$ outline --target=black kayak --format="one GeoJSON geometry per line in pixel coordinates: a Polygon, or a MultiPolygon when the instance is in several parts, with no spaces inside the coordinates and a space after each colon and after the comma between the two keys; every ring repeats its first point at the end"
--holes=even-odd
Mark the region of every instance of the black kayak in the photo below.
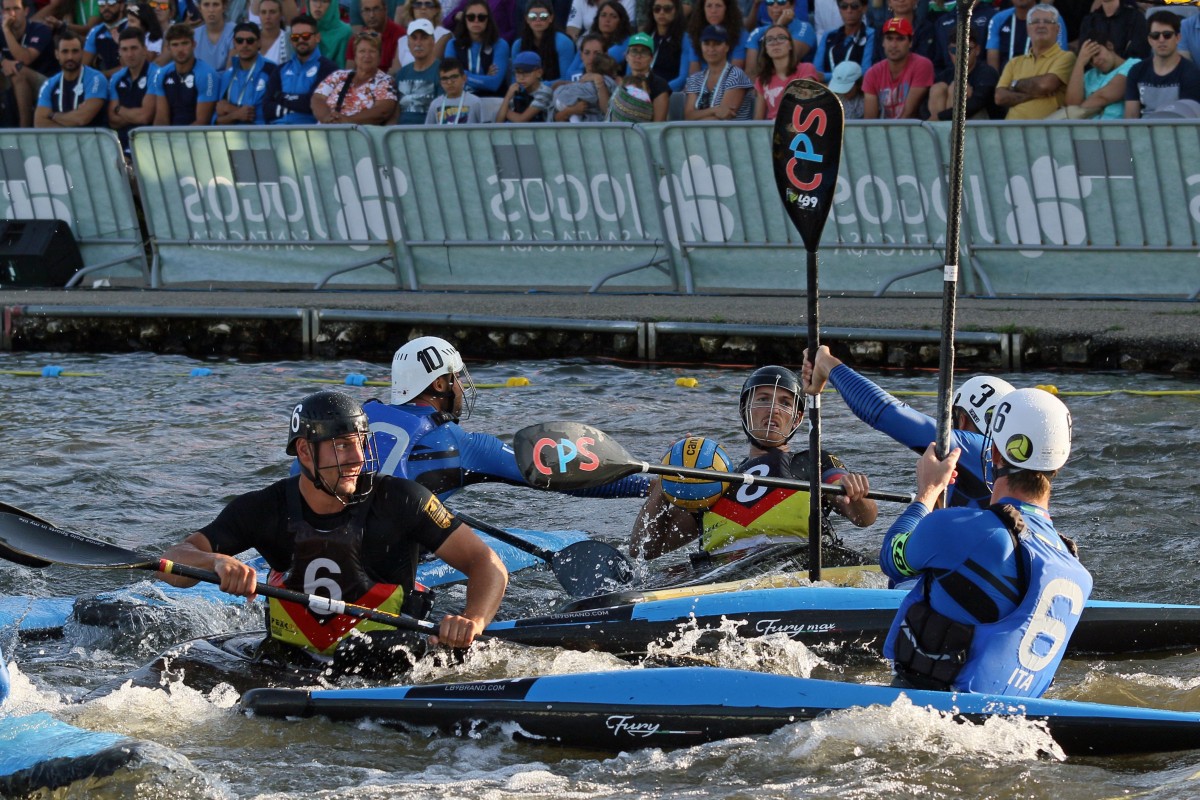
{"type": "Polygon", "coordinates": [[[518,739],[612,751],[649,747],[687,746],[726,738],[769,733],[781,727],[849,709],[892,705],[905,697],[916,706],[930,708],[976,724],[997,716],[1019,716],[1041,721],[1066,754],[1073,756],[1163,752],[1200,748],[1200,714],[1070,701],[928,691],[793,677],[708,667],[624,670],[435,685],[323,690],[255,689],[243,696],[242,707],[265,717],[307,717],[317,715],[348,721],[370,719],[403,726],[432,727],[455,734],[477,736],[478,723],[515,724],[518,739]]]}

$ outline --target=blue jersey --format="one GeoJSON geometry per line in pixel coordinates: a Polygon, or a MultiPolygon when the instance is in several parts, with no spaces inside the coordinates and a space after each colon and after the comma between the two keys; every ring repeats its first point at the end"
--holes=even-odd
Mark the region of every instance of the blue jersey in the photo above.
{"type": "Polygon", "coordinates": [[[235,59],[232,66],[221,73],[218,91],[219,98],[238,106],[254,106],[256,111],[255,124],[261,125],[265,123],[263,101],[266,94],[270,76],[278,67],[259,54],[253,66],[249,70],[242,68],[240,59],[235,59]]]}
{"type": "Polygon", "coordinates": [[[1092,578],[1062,541],[1046,509],[1008,497],[999,501],[1020,510],[1026,529],[1012,532],[996,513],[987,509],[946,509],[931,514],[922,503],[914,503],[893,523],[884,540],[879,561],[884,572],[895,581],[921,576],[901,605],[884,646],[884,656],[895,660],[898,636],[914,634],[901,628],[911,607],[925,599],[936,614],[973,629],[963,664],[950,685],[953,690],[1031,697],[1041,696],[1050,684],[1091,590],[1092,578]]]}
{"type": "MultiPolygon", "coordinates": [[[[463,488],[477,483],[497,482],[520,486],[528,486],[517,465],[514,452],[510,446],[491,434],[469,433],[446,415],[429,406],[409,404],[395,406],[372,400],[363,405],[376,441],[382,474],[408,478],[422,485],[444,500],[463,488]]],[[[578,496],[595,497],[647,497],[650,481],[643,475],[633,475],[597,488],[571,493],[578,496]]],[[[300,466],[295,461],[291,474],[297,474],[300,466]]]]}
{"type": "MultiPolygon", "coordinates": [[[[48,108],[55,113],[74,111],[87,100],[98,99],[106,102],[108,93],[108,81],[101,71],[88,67],[81,67],[79,76],[73,80],[66,80],[61,72],[50,77],[42,84],[37,103],[38,107],[48,108]]],[[[100,110],[88,125],[94,126],[103,125],[106,117],[103,102],[100,110]]]]}
{"type": "Polygon", "coordinates": [[[128,20],[123,18],[119,22],[115,31],[102,23],[91,29],[88,34],[84,46],[85,51],[95,56],[91,66],[105,72],[120,66],[118,41],[117,37],[127,26],[128,20]]]}
{"type": "Polygon", "coordinates": [[[109,80],[108,99],[117,101],[120,106],[126,108],[140,108],[159,68],[154,62],[147,60],[140,75],[136,77],[132,76],[128,67],[123,67],[115,73],[109,80]]]}
{"type": "Polygon", "coordinates": [[[160,68],[154,77],[150,91],[152,95],[166,97],[169,109],[169,125],[192,125],[196,120],[198,103],[215,102],[218,97],[218,81],[216,72],[202,61],[194,61],[192,71],[186,74],[180,74],[177,70],[177,64],[172,62],[160,68]]]}
{"type": "Polygon", "coordinates": [[[269,124],[300,125],[316,125],[316,119],[311,110],[311,98],[316,87],[330,74],[338,69],[333,62],[321,55],[320,50],[314,50],[307,60],[302,61],[298,56],[291,58],[270,75],[263,103],[265,118],[269,124]]]}
{"type": "MultiPolygon", "coordinates": [[[[937,422],[896,399],[878,386],[842,363],[830,372],[829,379],[853,413],[861,420],[876,430],[918,453],[923,453],[930,443],[937,440],[937,422]]],[[[984,464],[983,457],[985,437],[978,433],[952,429],[950,439],[950,448],[962,448],[958,464],[958,478],[949,490],[949,505],[981,508],[989,506],[991,493],[984,478],[984,464]]]]}

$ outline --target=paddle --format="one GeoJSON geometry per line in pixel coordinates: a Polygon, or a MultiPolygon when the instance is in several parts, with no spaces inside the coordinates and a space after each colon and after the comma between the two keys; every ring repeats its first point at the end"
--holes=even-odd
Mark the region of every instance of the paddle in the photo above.
{"type": "Polygon", "coordinates": [[[620,588],[626,588],[632,583],[633,571],[626,557],[614,547],[606,543],[590,540],[576,542],[557,552],[536,545],[498,527],[460,511],[453,511],[456,517],[470,526],[514,547],[531,554],[548,563],[563,588],[574,598],[590,597],[620,588]]]}
{"type": "Polygon", "coordinates": [[[955,334],[955,310],[960,253],[960,239],[963,175],[965,155],[965,124],[968,82],[970,21],[975,0],[959,0],[956,7],[956,48],[954,111],[950,135],[950,166],[947,211],[947,230],[944,260],[942,310],[939,356],[938,405],[936,452],[939,459],[945,459],[950,450],[955,334]]]}
{"type": "MultiPolygon", "coordinates": [[[[794,479],[666,465],[636,460],[618,443],[598,428],[575,422],[550,422],[527,427],[515,433],[513,445],[518,465],[527,481],[533,486],[561,491],[579,490],[605,484],[629,475],[643,473],[707,480],[717,479],[748,485],[754,484],[778,488],[809,491],[811,483],[794,479]]],[[[867,496],[876,500],[910,503],[913,498],[912,494],[871,491],[867,496]]],[[[845,494],[844,488],[835,484],[821,484],[822,492],[833,494],[845,494]]]]}
{"type": "MultiPolygon", "coordinates": [[[[790,82],[782,95],[773,131],[772,148],[775,181],[788,216],[804,241],[807,257],[807,282],[808,352],[814,355],[819,347],[818,261],[817,250],[832,205],[839,167],[843,136],[844,112],[837,95],[821,84],[808,80],[790,82]]],[[[810,425],[809,450],[810,512],[809,516],[810,580],[821,580],[821,536],[816,533],[822,530],[820,395],[812,396],[808,413],[810,425]]]]}
{"type": "MultiPolygon", "coordinates": [[[[220,584],[220,578],[213,572],[146,555],[62,529],[48,523],[34,519],[15,509],[18,513],[0,510],[0,558],[30,567],[41,568],[55,564],[88,569],[132,569],[162,572],[216,584],[220,584]]],[[[256,586],[256,593],[306,605],[316,613],[345,615],[366,619],[400,629],[431,635],[438,633],[438,626],[430,622],[273,586],[260,582],[256,586]]]]}

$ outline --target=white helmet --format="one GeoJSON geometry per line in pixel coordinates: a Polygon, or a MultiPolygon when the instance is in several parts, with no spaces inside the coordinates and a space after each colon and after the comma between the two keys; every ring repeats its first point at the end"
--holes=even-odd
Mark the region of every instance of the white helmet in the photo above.
{"type": "Polygon", "coordinates": [[[411,340],[396,351],[392,364],[391,402],[394,406],[411,402],[424,392],[439,377],[444,375],[457,376],[463,386],[463,416],[468,418],[475,399],[476,391],[462,358],[455,347],[443,339],[431,336],[425,336],[411,340]]]}
{"type": "Polygon", "coordinates": [[[1004,397],[1016,389],[1010,383],[994,376],[983,375],[973,377],[964,382],[953,398],[952,407],[960,408],[974,423],[979,432],[985,433],[996,406],[1004,397]]]}
{"type": "Polygon", "coordinates": [[[1042,472],[1052,472],[1062,467],[1067,461],[1071,447],[1072,425],[1069,409],[1057,398],[1042,389],[1026,388],[1008,393],[995,409],[988,432],[990,443],[995,445],[1005,462],[1014,468],[1042,472]]]}

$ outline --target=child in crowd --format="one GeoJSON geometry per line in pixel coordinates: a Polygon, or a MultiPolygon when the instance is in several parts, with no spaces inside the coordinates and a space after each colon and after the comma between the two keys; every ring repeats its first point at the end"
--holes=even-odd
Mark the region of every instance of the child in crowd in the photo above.
{"type": "Polygon", "coordinates": [[[856,62],[848,60],[840,63],[834,68],[828,87],[831,91],[838,95],[843,105],[845,120],[864,119],[864,96],[861,89],[862,67],[856,62]]]}
{"type": "Polygon", "coordinates": [[[650,95],[649,83],[646,77],[636,76],[627,76],[620,87],[612,94],[609,105],[607,119],[613,122],[646,123],[654,121],[654,108],[650,95]]]}
{"type": "Polygon", "coordinates": [[[456,59],[444,59],[439,65],[439,79],[443,94],[431,103],[425,121],[425,125],[444,125],[473,124],[482,122],[480,114],[482,104],[479,98],[472,93],[465,91],[466,75],[462,64],[456,59]]]}
{"type": "Polygon", "coordinates": [[[509,87],[497,114],[496,122],[540,122],[546,120],[547,111],[553,104],[552,89],[542,82],[542,70],[541,59],[537,52],[530,51],[522,51],[513,60],[513,67],[516,81],[509,87]]]}
{"type": "Polygon", "coordinates": [[[609,99],[617,88],[618,65],[614,58],[601,52],[593,58],[590,66],[578,80],[560,83],[554,90],[555,121],[566,122],[600,121],[605,119],[608,111],[609,99]]]}

